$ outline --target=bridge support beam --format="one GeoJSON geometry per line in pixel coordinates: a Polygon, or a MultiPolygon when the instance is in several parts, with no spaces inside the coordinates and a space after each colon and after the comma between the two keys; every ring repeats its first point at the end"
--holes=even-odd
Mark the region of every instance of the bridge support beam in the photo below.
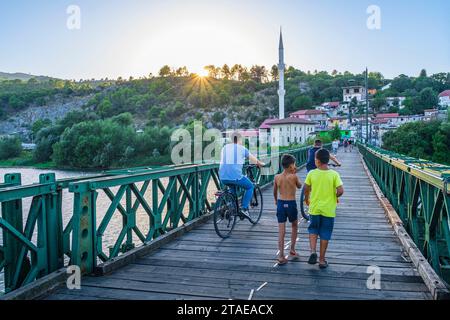
{"type": "MultiPolygon", "coordinates": [[[[73,232],[72,255],[71,264],[79,266],[83,274],[92,273],[97,264],[96,249],[96,201],[98,193],[87,188],[78,191],[77,189],[81,189],[81,186],[76,186],[74,192],[73,232]]],[[[81,185],[86,187],[88,185],[81,185]]]]}

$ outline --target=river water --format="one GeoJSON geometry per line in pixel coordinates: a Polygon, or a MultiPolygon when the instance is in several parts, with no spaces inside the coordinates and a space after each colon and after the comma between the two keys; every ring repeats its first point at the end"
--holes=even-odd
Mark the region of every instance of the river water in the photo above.
{"type": "MultiPolygon", "coordinates": [[[[26,168],[0,168],[0,181],[3,182],[4,175],[8,173],[21,173],[22,185],[27,185],[39,182],[39,175],[46,173],[55,173],[57,179],[77,177],[96,174],[92,172],[67,171],[55,170],[45,170],[26,168]]],[[[109,255],[109,248],[115,244],[122,228],[122,217],[119,211],[116,210],[102,238],[102,248],[104,253],[109,255]]],[[[73,214],[73,194],[69,192],[66,188],[63,192],[62,208],[63,214],[63,226],[66,226],[73,214]]],[[[96,222],[98,228],[106,212],[111,204],[111,201],[102,190],[98,195],[96,208],[97,212],[96,217],[96,222]]],[[[140,205],[136,213],[136,222],[139,229],[145,236],[148,232],[150,223],[148,215],[140,205]]],[[[24,223],[26,221],[32,198],[25,198],[22,203],[24,223]]],[[[208,200],[213,201],[216,188],[211,180],[208,190],[208,200]]],[[[148,204],[152,206],[151,194],[152,194],[150,185],[144,196],[148,204]]],[[[0,292],[3,292],[3,270],[0,274],[0,292]]],[[[133,239],[136,246],[141,243],[137,236],[133,232],[133,239]]],[[[189,209],[188,200],[183,210],[186,214],[189,209]]],[[[166,187],[168,183],[168,179],[161,179],[162,184],[166,187]]],[[[122,197],[121,205],[126,208],[125,197],[122,197]]],[[[119,187],[114,187],[110,190],[115,194],[119,187]]],[[[2,238],[2,232],[0,232],[0,243],[3,243],[2,238]]],[[[36,235],[36,229],[33,239],[35,244],[36,235]]],[[[133,193],[132,197],[133,203],[136,199],[133,193]]],[[[143,183],[137,183],[139,189],[143,183]]],[[[162,220],[166,214],[164,208],[162,220]]],[[[160,199],[162,196],[161,192],[158,192],[160,199]]]]}

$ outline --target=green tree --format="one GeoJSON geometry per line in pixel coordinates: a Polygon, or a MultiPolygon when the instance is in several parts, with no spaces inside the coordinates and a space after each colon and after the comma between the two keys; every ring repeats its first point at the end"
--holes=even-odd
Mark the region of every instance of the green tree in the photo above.
{"type": "Polygon", "coordinates": [[[435,162],[445,164],[450,164],[450,122],[443,122],[440,127],[438,131],[433,135],[433,140],[432,140],[434,152],[431,159],[435,162]]]}
{"type": "Polygon", "coordinates": [[[162,77],[167,77],[171,75],[171,69],[168,65],[164,65],[160,70],[159,72],[159,76],[162,77]]]}
{"type": "Polygon", "coordinates": [[[224,64],[221,70],[221,72],[222,78],[227,80],[231,79],[231,71],[228,65],[226,64],[224,64]]]}
{"type": "Polygon", "coordinates": [[[273,65],[271,68],[270,74],[272,82],[273,81],[278,81],[279,77],[279,72],[278,67],[277,65],[273,65]]]}
{"type": "Polygon", "coordinates": [[[402,154],[413,157],[431,160],[433,153],[434,155],[433,142],[433,135],[438,132],[441,124],[439,121],[431,121],[429,122],[413,122],[402,125],[398,129],[385,133],[383,137],[383,148],[402,154]]]}
{"type": "Polygon", "coordinates": [[[1,138],[0,139],[0,160],[4,160],[17,157],[21,154],[22,150],[21,140],[17,137],[3,137],[1,138]]]}
{"type": "Polygon", "coordinates": [[[266,81],[267,79],[268,73],[265,67],[264,66],[254,65],[253,65],[250,70],[250,75],[252,79],[253,80],[258,83],[261,83],[266,81]]]}
{"type": "Polygon", "coordinates": [[[37,133],[42,129],[50,126],[52,123],[50,119],[44,118],[46,119],[40,119],[34,122],[31,129],[34,138],[35,136],[36,138],[37,133]]]}
{"type": "Polygon", "coordinates": [[[135,142],[136,134],[133,128],[130,126],[125,127],[116,122],[109,120],[98,120],[78,123],[72,127],[65,130],[60,139],[53,147],[54,151],[53,158],[58,166],[78,168],[108,168],[114,165],[120,164],[125,155],[125,152],[128,146],[133,146],[135,142]]]}
{"type": "Polygon", "coordinates": [[[98,106],[97,111],[99,115],[103,118],[107,118],[107,117],[111,116],[112,110],[112,105],[111,101],[107,98],[105,98],[98,106]]]}
{"type": "Polygon", "coordinates": [[[438,98],[438,94],[431,88],[425,88],[420,92],[419,97],[419,101],[418,101],[422,110],[421,110],[423,113],[423,110],[433,108],[437,106],[439,101],[438,98]]]}
{"type": "Polygon", "coordinates": [[[427,73],[425,69],[422,69],[420,72],[420,73],[419,77],[424,78],[428,77],[427,76],[427,73]]]}
{"type": "Polygon", "coordinates": [[[311,109],[312,105],[312,100],[309,96],[303,95],[301,95],[297,97],[294,99],[292,106],[293,104],[294,109],[311,109]]]}
{"type": "Polygon", "coordinates": [[[377,96],[371,103],[373,111],[378,113],[385,105],[386,107],[386,99],[382,96],[377,96]]]}
{"type": "Polygon", "coordinates": [[[394,78],[391,84],[391,88],[396,91],[400,93],[404,92],[405,90],[413,88],[412,87],[412,81],[408,76],[401,74],[403,75],[397,76],[399,77],[394,78]]]}
{"type": "Polygon", "coordinates": [[[337,124],[336,124],[334,128],[329,132],[329,135],[332,140],[340,140],[341,138],[341,130],[337,124]]]}

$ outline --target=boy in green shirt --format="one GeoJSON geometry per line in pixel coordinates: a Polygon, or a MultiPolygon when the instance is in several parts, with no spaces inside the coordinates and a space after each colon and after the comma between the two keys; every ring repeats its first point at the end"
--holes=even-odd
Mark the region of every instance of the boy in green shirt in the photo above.
{"type": "Polygon", "coordinates": [[[315,159],[316,169],[309,172],[305,181],[305,203],[309,206],[310,220],[310,224],[308,228],[310,241],[311,254],[308,263],[313,264],[317,264],[317,255],[316,250],[318,237],[320,237],[320,248],[319,267],[323,269],[328,267],[328,263],[325,256],[329,240],[331,239],[338,200],[344,193],[343,184],[339,175],[336,171],[329,169],[328,165],[330,158],[329,150],[321,149],[316,152],[315,159]]]}

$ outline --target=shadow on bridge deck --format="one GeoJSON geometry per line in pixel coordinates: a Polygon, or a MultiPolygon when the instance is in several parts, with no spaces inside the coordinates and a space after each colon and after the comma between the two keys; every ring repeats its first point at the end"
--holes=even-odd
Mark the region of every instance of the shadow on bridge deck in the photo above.
{"type": "MultiPolygon", "coordinates": [[[[340,152],[339,157],[343,162],[343,167],[338,169],[344,182],[345,193],[338,208],[334,234],[328,251],[329,269],[323,270],[305,263],[309,256],[306,223],[301,223],[297,248],[301,256],[300,261],[290,261],[286,266],[276,266],[277,238],[277,224],[271,187],[264,190],[265,209],[260,224],[251,227],[247,221],[239,222],[231,238],[226,240],[219,239],[216,235],[211,221],[166,245],[154,253],[103,277],[83,277],[81,290],[58,289],[45,299],[248,299],[253,288],[253,299],[431,299],[430,293],[409,259],[402,256],[402,248],[386,218],[362,165],[358,151],[354,149],[353,153],[340,152]],[[381,268],[381,290],[369,290],[366,283],[371,273],[367,273],[369,265],[381,268]]],[[[303,169],[300,175],[303,182],[305,173],[303,169]]]]}

